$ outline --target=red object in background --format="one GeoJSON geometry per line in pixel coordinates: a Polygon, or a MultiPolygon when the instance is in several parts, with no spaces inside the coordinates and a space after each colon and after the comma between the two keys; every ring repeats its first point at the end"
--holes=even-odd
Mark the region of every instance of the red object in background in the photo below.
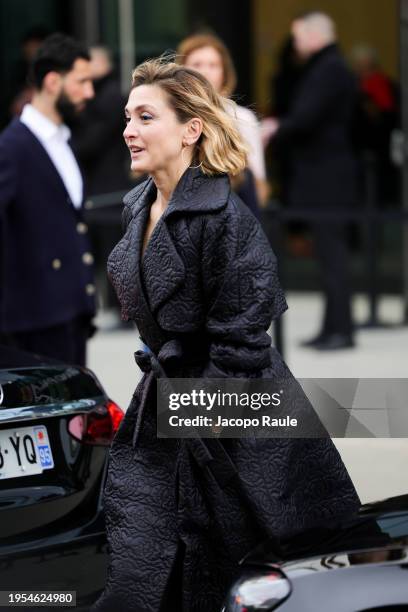
{"type": "Polygon", "coordinates": [[[380,111],[387,112],[391,112],[396,110],[396,103],[392,85],[389,78],[380,72],[374,72],[369,75],[362,77],[360,85],[363,92],[373,101],[380,111]]]}
{"type": "Polygon", "coordinates": [[[68,431],[74,438],[83,443],[94,445],[110,445],[115,435],[124,416],[122,409],[114,402],[110,400],[105,404],[88,413],[77,415],[71,418],[68,424],[68,431]]]}

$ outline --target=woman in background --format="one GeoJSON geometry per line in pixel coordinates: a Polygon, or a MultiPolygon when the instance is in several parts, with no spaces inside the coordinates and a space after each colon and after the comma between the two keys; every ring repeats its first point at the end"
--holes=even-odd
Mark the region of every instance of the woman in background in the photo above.
{"type": "MultiPolygon", "coordinates": [[[[230,98],[236,88],[236,73],[230,53],[224,43],[216,35],[204,33],[189,36],[180,43],[177,50],[177,61],[182,64],[199,72],[207,78],[219,94],[226,98],[230,98]]],[[[265,204],[268,196],[268,188],[260,126],[256,116],[249,108],[236,104],[230,104],[225,108],[236,120],[237,127],[243,139],[249,150],[247,167],[253,175],[246,178],[248,182],[255,181],[256,197],[261,206],[265,204]]],[[[248,201],[250,197],[249,186],[244,185],[237,187],[237,192],[247,205],[252,209],[252,204],[248,201]]]]}

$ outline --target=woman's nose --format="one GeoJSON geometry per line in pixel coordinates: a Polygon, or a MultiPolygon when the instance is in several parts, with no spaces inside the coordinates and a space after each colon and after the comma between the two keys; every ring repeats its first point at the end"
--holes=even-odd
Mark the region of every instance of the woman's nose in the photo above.
{"type": "Polygon", "coordinates": [[[132,120],[129,120],[127,123],[123,133],[124,138],[136,137],[138,134],[137,128],[132,120]]]}

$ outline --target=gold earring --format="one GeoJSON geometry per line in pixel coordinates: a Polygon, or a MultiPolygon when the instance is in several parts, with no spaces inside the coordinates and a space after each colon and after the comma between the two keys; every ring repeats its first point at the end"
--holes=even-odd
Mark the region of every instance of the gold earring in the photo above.
{"type": "MultiPolygon", "coordinates": [[[[203,163],[203,161],[202,161],[196,166],[189,166],[190,169],[200,169],[202,167],[203,163]]],[[[197,148],[199,152],[200,147],[199,144],[197,147],[197,148]]]]}
{"type": "MultiPolygon", "coordinates": [[[[185,150],[188,145],[184,143],[182,143],[182,147],[181,154],[182,162],[184,165],[184,156],[183,158],[184,152],[185,150]]],[[[193,169],[198,169],[202,167],[203,161],[202,161],[196,166],[191,166],[193,165],[188,166],[188,168],[193,169]]]]}
{"type": "Polygon", "coordinates": [[[183,143],[181,151],[181,158],[183,166],[185,164],[184,155],[185,150],[185,146],[183,143]]]}
{"type": "Polygon", "coordinates": [[[190,169],[198,169],[202,167],[203,161],[202,161],[196,166],[189,166],[190,169]]]}

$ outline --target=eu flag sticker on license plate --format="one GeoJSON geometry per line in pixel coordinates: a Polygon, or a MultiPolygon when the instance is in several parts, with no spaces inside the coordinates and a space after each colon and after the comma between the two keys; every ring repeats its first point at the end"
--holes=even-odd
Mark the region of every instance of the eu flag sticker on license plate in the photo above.
{"type": "Polygon", "coordinates": [[[54,466],[53,458],[46,428],[43,426],[35,426],[33,428],[35,439],[35,441],[42,468],[45,469],[52,469],[54,466]]]}

